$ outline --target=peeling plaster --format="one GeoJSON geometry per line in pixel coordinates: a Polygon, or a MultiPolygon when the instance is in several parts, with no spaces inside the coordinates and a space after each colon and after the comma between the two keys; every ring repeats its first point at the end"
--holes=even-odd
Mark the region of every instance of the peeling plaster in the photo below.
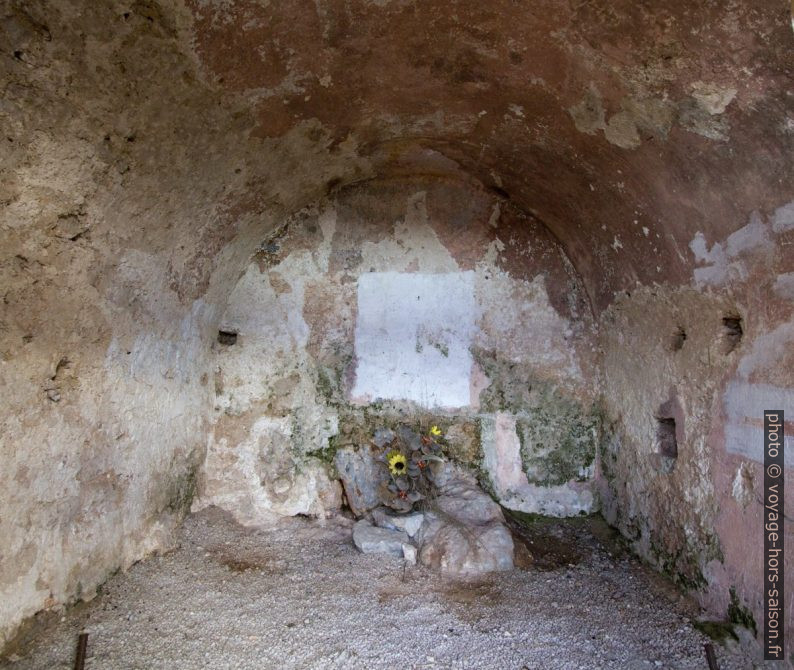
{"type": "Polygon", "coordinates": [[[778,208],[774,213],[772,221],[773,230],[777,233],[781,233],[789,230],[794,229],[794,200],[778,208]]]}
{"type": "Polygon", "coordinates": [[[695,286],[722,286],[729,282],[742,282],[748,278],[749,272],[747,261],[743,257],[752,252],[770,253],[775,246],[770,234],[769,226],[765,224],[758,212],[753,212],[749,223],[728,236],[724,243],[715,242],[710,250],[702,233],[698,232],[689,244],[690,249],[698,262],[709,264],[708,266],[695,268],[693,272],[695,286]]]}
{"type": "Polygon", "coordinates": [[[733,100],[738,92],[736,88],[730,87],[725,87],[712,83],[695,82],[692,86],[693,91],[692,95],[707,112],[712,115],[716,115],[724,113],[728,106],[733,100]]]}
{"type": "Polygon", "coordinates": [[[482,420],[483,467],[489,478],[491,486],[502,504],[509,509],[523,512],[553,516],[572,516],[582,513],[591,513],[597,509],[597,502],[593,492],[591,482],[569,482],[565,484],[552,486],[540,486],[529,483],[522,463],[520,443],[516,428],[516,417],[502,412],[497,412],[494,417],[482,420]]]}
{"type": "MultiPolygon", "coordinates": [[[[477,194],[465,213],[480,212],[469,224],[471,239],[483,241],[459,249],[460,235],[449,235],[448,207],[463,198],[462,186],[435,186],[429,189],[364,184],[294,216],[276,242],[266,243],[232,290],[220,327],[239,333],[234,346],[215,345],[216,379],[215,419],[194,509],[214,504],[229,510],[244,524],[270,524],[280,515],[300,513],[321,516],[334,505],[332,470],[317,463],[317,455],[330,454],[348,439],[355,426],[370,427],[381,407],[398,408],[404,418],[433,411],[435,420],[475,426],[492,415],[481,408],[481,396],[492,383],[471,352],[494,352],[503,362],[504,377],[498,380],[509,393],[525,390],[523,377],[510,378],[513,360],[572,395],[587,396],[590,380],[581,356],[591,356],[587,324],[561,315],[551,304],[544,272],[570,272],[559,252],[550,253],[540,240],[504,231],[499,200],[477,194]],[[546,270],[528,280],[512,258],[533,258],[546,270]],[[475,268],[461,271],[457,257],[475,268]]],[[[585,480],[561,486],[527,485],[526,495],[555,514],[575,514],[596,504],[588,483],[594,473],[587,471],[585,480]]],[[[468,465],[479,461],[480,440],[464,450],[468,465]]],[[[555,394],[544,400],[543,411],[554,412],[555,394]]]]}
{"type": "MultiPolygon", "coordinates": [[[[734,381],[730,383],[723,397],[724,408],[728,421],[725,428],[725,448],[728,452],[737,454],[759,463],[764,461],[763,446],[764,442],[763,413],[765,409],[791,408],[794,401],[794,390],[769,385],[734,381]]],[[[784,438],[784,453],[786,469],[794,468],[794,436],[790,431],[784,438]]]]}
{"type": "MultiPolygon", "coordinates": [[[[273,326],[242,366],[228,351],[210,353],[224,302],[256,245],[295,210],[352,182],[412,173],[443,179],[465,175],[501,189],[502,215],[489,226],[496,232],[516,208],[537,213],[580,271],[598,313],[659,281],[658,301],[611,310],[601,325],[624,308],[631,314],[613,340],[636,345],[643,358],[631,382],[620,379],[624,363],[617,355],[606,379],[644,420],[656,398],[643,376],[667,382],[686,359],[685,389],[717,384],[711,376],[691,377],[708,363],[717,377],[752,349],[754,338],[778,333],[764,345],[792,347],[780,324],[790,320],[788,235],[794,226],[790,188],[791,158],[786,80],[791,37],[775,3],[671,3],[642,10],[649,20],[636,22],[636,3],[582,3],[545,13],[524,2],[483,14],[481,3],[460,3],[455,12],[437,3],[395,4],[374,12],[367,2],[323,3],[234,2],[136,3],[129,21],[120,19],[119,5],[66,1],[16,4],[24,19],[3,27],[10,48],[25,54],[6,61],[3,102],[7,129],[0,179],[3,306],[0,352],[3,410],[0,533],[8,556],[0,571],[0,634],[4,639],[25,616],[90,595],[111,572],[168,545],[191,494],[191,476],[212,432],[212,451],[250,442],[250,424],[267,414],[272,444],[326,444],[334,429],[333,414],[316,414],[315,371],[332,370],[342,388],[349,350],[311,339],[323,319],[352,340],[356,271],[339,275],[335,302],[321,285],[299,282],[283,266],[270,276],[266,304],[284,324],[273,326]],[[701,338],[727,310],[740,309],[747,326],[743,348],[723,359],[701,338]],[[752,229],[729,244],[727,237],[744,213],[788,201],[771,216],[774,255],[752,229]],[[710,300],[699,303],[678,289],[692,280],[691,261],[675,251],[700,228],[708,261],[694,271],[694,282],[710,300]],[[671,316],[690,318],[690,339],[676,355],[664,348],[671,316]],[[660,241],[649,264],[647,240],[627,232],[639,208],[660,241]],[[246,384],[235,398],[236,373],[266,370],[268,385],[246,384]],[[447,162],[405,159],[410,143],[447,155],[447,162]],[[70,362],[59,381],[50,377],[64,355],[70,362]],[[524,118],[503,119],[509,104],[520,107],[524,118]],[[57,402],[43,392],[55,380],[61,385],[57,402]],[[687,301],[687,309],[666,311],[671,298],[687,301]],[[519,61],[512,52],[499,44],[521,44],[519,61]],[[605,253],[619,235],[621,254],[605,253]],[[130,96],[147,102],[130,112],[130,96]],[[50,34],[33,28],[58,24],[50,34]],[[277,429],[292,412],[296,421],[277,429]]],[[[471,230],[450,226],[442,240],[450,255],[407,254],[416,267],[382,267],[383,272],[458,272],[468,256],[487,301],[486,271],[509,270],[508,294],[531,295],[545,317],[512,322],[509,351],[494,338],[487,346],[508,360],[524,356],[544,378],[581,387],[591,378],[587,318],[567,275],[535,239],[512,258],[508,235],[480,268],[479,246],[461,250],[471,230]]],[[[649,487],[631,489],[620,525],[630,535],[644,514],[668,520],[642,535],[637,546],[696,537],[679,557],[682,566],[714,549],[698,524],[689,511],[709,502],[707,491],[685,480],[651,508],[649,487]],[[670,498],[682,506],[671,520],[670,498]]],[[[754,522],[751,505],[737,514],[733,497],[723,497],[718,529],[726,551],[711,608],[721,616],[732,586],[746,602],[758,591],[744,541],[754,522]]],[[[716,419],[710,449],[693,480],[729,492],[740,456],[726,452],[716,419]]],[[[728,381],[789,388],[792,362],[785,358],[728,381]]],[[[297,256],[313,273],[328,273],[334,233],[328,220],[319,251],[297,256]]],[[[645,425],[622,436],[621,460],[650,444],[645,425]]],[[[694,394],[696,448],[703,449],[703,420],[714,409],[694,394]]],[[[662,477],[640,456],[635,463],[651,487],[662,477]]],[[[251,329],[239,337],[241,350],[254,341],[251,329]]]]}

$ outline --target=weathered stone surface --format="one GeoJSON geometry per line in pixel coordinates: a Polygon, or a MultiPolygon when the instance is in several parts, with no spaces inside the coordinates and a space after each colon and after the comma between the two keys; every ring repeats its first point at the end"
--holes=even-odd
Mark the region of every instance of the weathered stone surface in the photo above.
{"type": "Polygon", "coordinates": [[[418,551],[415,545],[411,544],[406,544],[402,544],[403,558],[409,563],[413,565],[417,563],[417,559],[418,551]]]}
{"type": "Polygon", "coordinates": [[[441,493],[433,502],[433,510],[426,513],[424,526],[418,538],[421,542],[419,561],[424,565],[451,576],[470,576],[492,572],[509,570],[513,568],[514,543],[510,532],[503,522],[504,518],[500,508],[490,497],[469,481],[455,479],[446,484],[441,493]]]}
{"type": "Polygon", "coordinates": [[[386,429],[380,428],[375,431],[373,441],[376,446],[380,448],[392,442],[395,437],[395,433],[390,429],[386,429]]]}
{"type": "Polygon", "coordinates": [[[414,537],[420,529],[424,520],[424,515],[421,513],[415,513],[403,515],[398,515],[388,512],[382,508],[376,508],[372,513],[373,520],[375,524],[381,527],[397,530],[404,532],[410,537],[414,537]]]}
{"type": "Polygon", "coordinates": [[[329,476],[330,466],[316,458],[307,457],[297,464],[291,452],[293,437],[291,420],[284,418],[260,417],[249,425],[250,418],[246,415],[239,417],[224,415],[216,425],[198,481],[199,494],[193,502],[192,510],[196,511],[212,505],[228,510],[240,524],[247,525],[266,526],[275,524],[280,517],[300,514],[321,519],[331,515],[341,507],[341,485],[329,476]]]}
{"type": "MultiPolygon", "coordinates": [[[[522,460],[522,453],[515,415],[497,412],[494,418],[485,418],[482,422],[482,448],[484,456],[482,463],[484,474],[495,495],[505,507],[518,511],[553,516],[573,516],[582,513],[591,513],[597,509],[597,499],[594,493],[594,484],[589,473],[585,470],[582,477],[550,485],[540,485],[529,481],[527,473],[528,468],[522,460]]],[[[550,461],[561,471],[570,476],[571,463],[565,459],[571,458],[569,453],[553,450],[548,455],[550,461]]],[[[595,459],[595,439],[591,438],[593,452],[590,458],[595,459]]]]}
{"type": "Polygon", "coordinates": [[[423,565],[438,570],[443,574],[451,576],[473,576],[512,569],[514,565],[513,561],[514,545],[510,532],[505,526],[498,522],[477,526],[471,526],[441,518],[431,521],[428,530],[428,535],[423,544],[418,558],[423,565]]]}
{"type": "Polygon", "coordinates": [[[377,477],[386,476],[385,466],[362,462],[368,446],[388,445],[400,425],[403,441],[421,447],[421,433],[441,421],[448,458],[479,467],[480,433],[504,395],[520,407],[528,380],[516,373],[515,358],[525,360],[524,367],[580,394],[593,391],[588,385],[592,339],[583,291],[556,243],[537,222],[524,218],[490,193],[473,194],[457,183],[429,185],[409,180],[351,188],[290,218],[276,237],[264,241],[228,297],[220,329],[238,334],[233,345],[215,347],[215,416],[194,510],[210,504],[224,507],[244,523],[264,523],[290,512],[322,516],[337,507],[316,461],[333,459],[354,513],[361,518],[377,503],[377,477]],[[378,383],[380,399],[356,397],[356,388],[378,383]],[[486,350],[504,364],[494,371],[481,365],[486,350]],[[362,301],[362,282],[377,280],[378,290],[362,301]],[[454,220],[467,220],[467,240],[453,233],[454,220]],[[568,286],[564,307],[554,295],[555,285],[568,286]],[[452,300],[452,288],[466,288],[466,300],[452,300]],[[394,382],[395,350],[400,352],[399,384],[394,382]],[[427,408],[439,402],[463,407],[427,408]],[[454,381],[455,399],[448,395],[454,381]]]}
{"type": "Polygon", "coordinates": [[[393,516],[379,507],[371,513],[376,526],[363,518],[354,525],[353,542],[363,553],[386,553],[396,556],[402,556],[409,562],[416,562],[418,545],[418,560],[424,565],[449,576],[469,576],[507,570],[513,567],[513,543],[511,534],[505,525],[500,507],[469,478],[453,476],[457,469],[450,465],[448,476],[438,496],[432,500],[430,512],[393,516]]]}
{"type": "Polygon", "coordinates": [[[456,478],[444,484],[438,496],[432,500],[433,508],[441,513],[449,516],[462,523],[472,525],[483,525],[495,522],[501,523],[504,519],[501,509],[498,504],[475,484],[468,480],[456,478]]]}
{"type": "MultiPolygon", "coordinates": [[[[431,361],[470,344],[485,350],[501,346],[505,362],[519,366],[530,356],[540,378],[578,389],[601,383],[614,433],[603,445],[606,512],[645,556],[707,586],[697,592],[715,615],[724,616],[732,590],[760,616],[760,555],[748,555],[745,539],[758,531],[761,510],[730,495],[737,470],[744,465],[760,480],[758,410],[770,401],[791,404],[794,330],[791,180],[790,17],[779,2],[723,3],[543,0],[525,3],[428,2],[93,2],[6,2],[0,15],[2,102],[0,181],[0,349],[3,425],[0,446],[0,554],[19,558],[0,562],[0,638],[27,616],[92,591],[113,571],[165,546],[196,490],[232,507],[259,487],[286,512],[312,508],[323,496],[318,477],[302,477],[312,452],[329,461],[333,423],[306,391],[314,383],[341,412],[355,374],[356,286],[360,273],[475,273],[474,304],[496,307],[463,320],[480,331],[448,346],[443,329],[418,333],[407,354],[431,361]],[[256,330],[241,332],[235,347],[266,331],[275,343],[255,355],[272,363],[266,378],[236,378],[240,361],[226,368],[212,349],[234,289],[253,252],[258,271],[273,288],[256,330]],[[677,463],[664,471],[655,466],[655,411],[675,393],[683,397],[677,463]],[[288,445],[250,430],[261,418],[290,420],[288,445]],[[744,340],[729,352],[721,320],[738,313],[744,321],[744,340]],[[311,206],[331,195],[334,215],[312,217],[311,206]],[[676,354],[665,345],[681,325],[690,335],[676,354]],[[222,471],[247,475],[243,498],[222,471]],[[599,346],[586,334],[599,318],[599,346]],[[208,478],[198,475],[209,442],[208,478]],[[280,243],[290,234],[296,244],[286,255],[280,243]],[[600,372],[593,365],[599,348],[605,355],[600,372]],[[332,289],[316,279],[334,274],[332,289]],[[251,464],[273,463],[267,474],[251,464]]],[[[469,420],[491,376],[458,360],[453,371],[469,376],[469,420]]],[[[514,412],[510,391],[488,410],[514,412]]],[[[794,612],[788,612],[787,633],[794,636],[794,612]]],[[[455,401],[466,395],[460,376],[455,401]]]]}
{"type": "Polygon", "coordinates": [[[384,476],[384,471],[382,466],[378,464],[367,449],[354,449],[349,447],[338,450],[335,457],[335,462],[350,508],[356,516],[363,516],[381,503],[378,493],[378,487],[384,476]]]}
{"type": "MultiPolygon", "coordinates": [[[[362,519],[353,526],[353,541],[356,547],[363,553],[385,553],[397,557],[404,557],[404,546],[410,546],[409,538],[404,532],[373,526],[369,521],[362,519]]],[[[412,554],[408,549],[408,555],[412,554]]]]}
{"type": "Polygon", "coordinates": [[[469,422],[453,424],[445,432],[444,437],[451,456],[457,461],[469,465],[473,465],[479,462],[481,458],[480,439],[478,424],[475,420],[469,422]]]}

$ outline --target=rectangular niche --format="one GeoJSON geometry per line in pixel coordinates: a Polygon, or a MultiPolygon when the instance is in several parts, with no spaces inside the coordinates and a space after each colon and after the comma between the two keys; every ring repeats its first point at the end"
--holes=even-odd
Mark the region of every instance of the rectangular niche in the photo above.
{"type": "Polygon", "coordinates": [[[662,456],[673,459],[677,458],[678,454],[678,448],[676,434],[676,422],[674,418],[670,417],[657,417],[657,433],[656,435],[659,451],[662,456]]]}
{"type": "Polygon", "coordinates": [[[386,272],[362,274],[358,281],[358,312],[355,332],[356,378],[352,394],[354,401],[363,402],[383,399],[412,401],[429,408],[458,408],[470,405],[470,380],[473,360],[470,351],[476,320],[473,272],[433,274],[386,272]]]}

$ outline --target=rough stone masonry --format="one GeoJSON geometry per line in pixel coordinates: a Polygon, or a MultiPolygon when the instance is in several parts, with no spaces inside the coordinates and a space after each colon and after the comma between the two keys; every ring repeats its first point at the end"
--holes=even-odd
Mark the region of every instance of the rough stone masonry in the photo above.
{"type": "MultiPolygon", "coordinates": [[[[761,546],[747,541],[761,532],[761,410],[790,406],[794,395],[794,118],[791,15],[785,2],[723,3],[535,0],[527,2],[321,0],[267,3],[250,0],[0,0],[0,62],[0,641],[34,613],[91,597],[112,572],[172,545],[173,531],[190,508],[218,504],[246,523],[266,524],[283,515],[325,516],[342,504],[332,458],[392,415],[441,420],[455,457],[507,508],[557,515],[600,510],[642,556],[688,589],[712,615],[754,624],[761,620],[761,546]]],[[[784,624],[794,640],[793,606],[784,624]]]]}

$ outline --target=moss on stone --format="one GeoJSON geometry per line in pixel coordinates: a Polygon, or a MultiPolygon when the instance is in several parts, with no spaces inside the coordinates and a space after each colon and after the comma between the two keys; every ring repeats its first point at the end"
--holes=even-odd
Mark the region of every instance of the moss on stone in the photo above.
{"type": "Polygon", "coordinates": [[[603,412],[601,424],[601,438],[599,441],[600,468],[603,476],[612,487],[618,472],[616,467],[621,444],[621,440],[613,425],[607,418],[603,412]]]}
{"type": "Polygon", "coordinates": [[[583,408],[579,403],[558,396],[552,397],[544,396],[544,403],[531,408],[528,416],[522,416],[517,421],[517,428],[521,442],[521,455],[524,468],[531,483],[549,486],[562,484],[571,480],[585,480],[590,478],[590,471],[594,462],[601,424],[600,413],[596,410],[583,408]]]}
{"type": "Polygon", "coordinates": [[[474,468],[475,470],[474,474],[481,489],[487,493],[495,502],[499,503],[499,497],[497,494],[489,474],[482,464],[474,468]]]}
{"type": "Polygon", "coordinates": [[[739,640],[735,632],[732,623],[719,621],[693,621],[692,625],[697,630],[717,642],[723,642],[729,638],[739,640]]]}
{"type": "Polygon", "coordinates": [[[683,547],[673,553],[669,551],[652,542],[649,559],[661,572],[686,591],[696,591],[704,589],[708,584],[696,560],[699,552],[683,547]]]}
{"type": "Polygon", "coordinates": [[[180,516],[188,513],[196,494],[197,486],[198,463],[191,463],[183,473],[171,480],[167,489],[166,502],[164,508],[173,514],[180,515],[180,516]]]}
{"type": "Polygon", "coordinates": [[[322,367],[318,367],[316,379],[316,387],[320,396],[330,403],[334,397],[334,388],[330,374],[329,369],[322,367]]]}
{"type": "Polygon", "coordinates": [[[482,458],[481,437],[481,429],[480,422],[476,420],[456,421],[451,422],[444,432],[446,439],[443,445],[445,455],[451,460],[467,466],[479,466],[482,458]]]}
{"type": "Polygon", "coordinates": [[[743,626],[752,631],[755,636],[757,633],[757,626],[753,614],[746,606],[742,605],[737,594],[735,587],[730,587],[730,602],[727,611],[727,617],[730,622],[743,626]]]}
{"type": "Polygon", "coordinates": [[[517,421],[517,428],[521,445],[521,457],[529,482],[546,486],[559,485],[571,480],[585,480],[590,478],[590,471],[594,462],[601,422],[598,411],[586,410],[573,403],[558,399],[550,406],[534,408],[529,415],[520,417],[517,421]]]}
{"type": "Polygon", "coordinates": [[[310,455],[335,469],[335,457],[338,450],[344,447],[343,439],[339,434],[329,437],[327,446],[311,452],[310,455]]]}
{"type": "Polygon", "coordinates": [[[328,405],[337,407],[346,405],[347,401],[345,397],[345,375],[353,357],[351,352],[339,350],[329,357],[325,365],[320,364],[316,365],[315,380],[315,385],[318,394],[328,405]]]}
{"type": "Polygon", "coordinates": [[[561,390],[558,385],[538,377],[531,366],[504,359],[491,352],[473,348],[471,353],[492,382],[480,395],[482,409],[489,412],[508,412],[515,415],[523,465],[530,483],[545,486],[559,485],[572,480],[585,480],[590,478],[598,444],[603,433],[603,412],[597,403],[586,404],[561,390]]]}

